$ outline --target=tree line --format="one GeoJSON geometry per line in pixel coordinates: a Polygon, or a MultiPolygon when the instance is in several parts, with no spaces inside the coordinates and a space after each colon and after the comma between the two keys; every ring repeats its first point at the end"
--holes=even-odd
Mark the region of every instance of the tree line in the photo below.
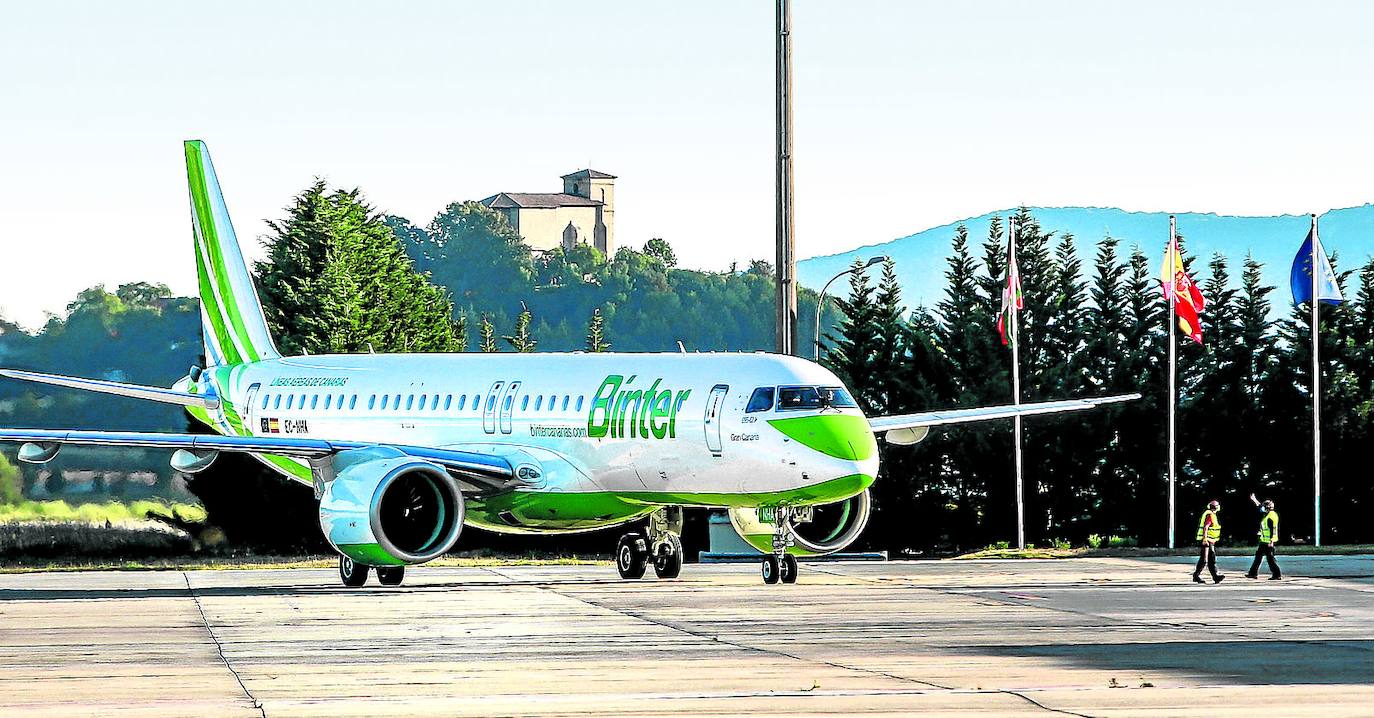
{"type": "MultiPolygon", "coordinates": [[[[1018,261],[1025,301],[1019,326],[1023,402],[1138,392],[1142,400],[1081,413],[1025,419],[1023,438],[1027,541],[1085,541],[1089,535],[1130,537],[1144,544],[1164,545],[1168,526],[1166,476],[1167,310],[1158,279],[1159,258],[1107,236],[1099,241],[1087,275],[1071,236],[1045,228],[1024,208],[1016,212],[1018,261]]],[[[1199,277],[1189,257],[1189,270],[1207,297],[1201,346],[1178,333],[1177,542],[1191,543],[1197,516],[1212,497],[1232,511],[1226,534],[1237,543],[1253,542],[1255,520],[1246,497],[1250,492],[1275,499],[1284,517],[1284,540],[1308,541],[1312,533],[1311,352],[1308,305],[1275,319],[1275,288],[1261,284],[1259,263],[1246,256],[1236,279],[1230,259],[1214,254],[1199,277]]],[[[861,272],[851,275],[849,297],[839,301],[842,317],[823,359],[851,388],[867,413],[881,414],[1011,403],[1011,354],[995,330],[1006,275],[1005,223],[998,217],[978,248],[963,226],[953,236],[942,298],[933,306],[903,310],[900,289],[890,264],[875,282],[861,272]]],[[[934,430],[924,442],[910,447],[883,444],[883,469],[875,487],[875,514],[866,538],[872,545],[897,551],[963,550],[1015,538],[1014,463],[1010,420],[934,430]]],[[[1323,535],[1327,544],[1374,540],[1366,513],[1374,503],[1374,485],[1363,457],[1374,436],[1374,261],[1343,273],[1335,256],[1340,281],[1356,288],[1343,305],[1321,307],[1323,535]]]]}

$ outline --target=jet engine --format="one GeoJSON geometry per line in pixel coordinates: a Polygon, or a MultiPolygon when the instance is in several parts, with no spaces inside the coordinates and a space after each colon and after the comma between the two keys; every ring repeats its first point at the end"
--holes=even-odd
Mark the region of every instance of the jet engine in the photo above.
{"type": "Polygon", "coordinates": [[[427,562],[447,552],[456,542],[462,529],[465,509],[462,495],[456,481],[440,466],[385,447],[342,452],[334,460],[335,478],[326,484],[320,502],[320,524],[328,541],[341,553],[364,565],[393,566],[427,562]]]}
{"type": "MultiPolygon", "coordinates": [[[[863,531],[870,516],[871,502],[869,492],[866,490],[852,497],[829,504],[791,508],[787,519],[793,528],[794,545],[788,548],[788,553],[798,556],[824,555],[842,550],[855,541],[863,531]]],[[[771,553],[773,538],[776,532],[776,512],[766,507],[762,509],[746,508],[733,508],[729,510],[730,520],[735,531],[754,547],[765,553],[771,553]]]]}

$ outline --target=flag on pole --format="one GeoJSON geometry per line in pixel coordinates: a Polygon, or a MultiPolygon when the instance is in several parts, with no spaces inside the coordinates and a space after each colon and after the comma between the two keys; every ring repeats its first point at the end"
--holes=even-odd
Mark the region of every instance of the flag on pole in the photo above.
{"type": "Polygon", "coordinates": [[[1317,280],[1318,300],[1329,304],[1339,304],[1344,300],[1338,282],[1327,256],[1318,241],[1314,252],[1313,235],[1310,230],[1305,241],[1294,258],[1290,273],[1290,283],[1295,305],[1311,302],[1313,290],[1313,255],[1317,256],[1320,270],[1317,280]]]}
{"type": "Polygon", "coordinates": [[[1024,301],[1015,252],[1015,236],[1009,238],[1009,245],[1007,279],[1002,298],[1002,307],[997,322],[997,328],[1004,346],[1015,340],[1014,336],[1008,336],[1008,329],[1013,319],[1012,313],[1024,309],[1024,301]]]}
{"type": "Polygon", "coordinates": [[[1205,309],[1205,299],[1198,287],[1186,273],[1180,249],[1175,238],[1171,237],[1161,269],[1161,280],[1166,300],[1173,298],[1180,329],[1197,343],[1202,344],[1202,331],[1198,314],[1205,309]]]}

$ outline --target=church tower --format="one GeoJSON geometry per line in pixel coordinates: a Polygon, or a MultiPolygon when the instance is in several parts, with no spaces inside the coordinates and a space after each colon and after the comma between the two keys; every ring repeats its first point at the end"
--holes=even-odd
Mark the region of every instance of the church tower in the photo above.
{"type": "Polygon", "coordinates": [[[590,169],[584,169],[562,177],[564,184],[564,193],[592,200],[600,203],[594,235],[594,245],[608,257],[614,252],[614,175],[590,169]]]}

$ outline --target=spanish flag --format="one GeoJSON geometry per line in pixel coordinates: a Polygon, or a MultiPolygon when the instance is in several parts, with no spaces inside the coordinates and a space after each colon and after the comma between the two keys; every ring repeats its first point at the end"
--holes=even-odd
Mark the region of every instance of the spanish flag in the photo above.
{"type": "Polygon", "coordinates": [[[1202,331],[1198,314],[1205,309],[1205,300],[1200,290],[1186,272],[1176,237],[1171,236],[1161,268],[1161,281],[1166,301],[1172,298],[1179,323],[1180,329],[1197,343],[1202,344],[1202,331]]]}

